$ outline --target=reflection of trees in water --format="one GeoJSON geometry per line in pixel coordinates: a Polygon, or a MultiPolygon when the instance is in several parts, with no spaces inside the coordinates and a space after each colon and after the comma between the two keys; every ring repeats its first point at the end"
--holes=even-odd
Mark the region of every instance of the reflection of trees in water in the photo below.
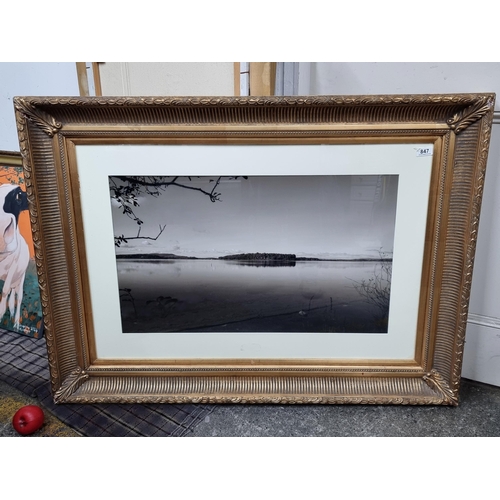
{"type": "MultiPolygon", "coordinates": [[[[318,332],[343,333],[387,333],[391,271],[393,264],[389,261],[355,264],[349,279],[347,267],[335,263],[328,263],[333,272],[330,279],[324,279],[324,268],[309,273],[309,266],[283,266],[282,270],[273,271],[273,266],[266,266],[267,262],[231,262],[229,273],[213,273],[210,263],[199,261],[185,263],[191,271],[194,263],[203,269],[208,266],[211,270],[189,277],[195,285],[185,286],[190,281],[174,279],[166,290],[166,279],[156,280],[147,287],[128,273],[122,277],[124,281],[120,289],[120,301],[123,332],[188,331],[318,332]],[[237,266],[249,268],[256,267],[245,275],[245,280],[239,272],[232,272],[237,266]],[[302,268],[303,274],[297,274],[296,268],[302,268]],[[257,273],[259,267],[267,267],[257,273]]],[[[151,262],[154,266],[153,274],[161,273],[156,267],[158,262],[151,262]]]]}
{"type": "Polygon", "coordinates": [[[153,308],[158,313],[160,317],[166,317],[173,308],[178,301],[178,299],[169,296],[165,297],[164,296],[160,296],[153,300],[147,300],[146,305],[153,308]]]}
{"type": "MultiPolygon", "coordinates": [[[[159,296],[152,300],[147,300],[146,303],[148,310],[142,311],[144,317],[157,316],[164,318],[168,315],[178,302],[178,299],[168,296],[159,296]]],[[[120,296],[122,319],[124,316],[124,303],[130,303],[132,307],[134,319],[138,319],[140,316],[138,312],[135,299],[130,288],[119,288],[120,296]]]]}
{"type": "Polygon", "coordinates": [[[230,265],[234,265],[246,267],[296,267],[296,261],[271,261],[273,260],[265,261],[237,261],[225,260],[225,262],[230,265]]]}
{"type": "MultiPolygon", "coordinates": [[[[390,296],[392,273],[392,261],[384,260],[376,267],[372,277],[365,280],[358,281],[354,281],[354,287],[365,302],[375,307],[377,312],[374,315],[375,322],[382,328],[387,329],[389,313],[390,296]]],[[[381,259],[386,259],[388,254],[381,253],[381,259]]]]}
{"type": "MultiPolygon", "coordinates": [[[[132,290],[129,288],[120,288],[119,290],[120,302],[130,303],[132,306],[134,313],[135,316],[137,316],[137,311],[135,303],[135,300],[132,294],[132,290]]],[[[121,308],[123,307],[122,305],[121,308]]]]}

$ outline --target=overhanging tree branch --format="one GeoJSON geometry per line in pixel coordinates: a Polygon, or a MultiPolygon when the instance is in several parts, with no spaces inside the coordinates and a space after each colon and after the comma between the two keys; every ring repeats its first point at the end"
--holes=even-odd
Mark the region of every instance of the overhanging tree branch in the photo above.
{"type": "MultiPolygon", "coordinates": [[[[171,180],[167,177],[163,177],[149,176],[145,177],[117,176],[112,176],[111,179],[115,178],[125,183],[129,183],[133,190],[135,190],[140,186],[146,188],[153,187],[163,191],[170,186],[174,186],[186,189],[197,191],[209,197],[212,202],[219,201],[221,193],[215,191],[220,182],[222,177],[217,178],[213,187],[210,191],[200,188],[177,182],[179,177],[175,177],[171,180]]],[[[146,189],[146,192],[154,196],[158,193],[146,189]]],[[[209,182],[215,182],[211,178],[209,182]]],[[[191,180],[191,177],[186,177],[190,180],[191,180]]]]}
{"type": "Polygon", "coordinates": [[[155,237],[145,236],[140,236],[141,229],[141,226],[138,230],[137,236],[133,237],[126,237],[122,234],[121,236],[115,236],[115,245],[119,247],[122,243],[126,243],[130,240],[142,239],[145,240],[153,240],[153,241],[157,240],[160,235],[162,234],[166,227],[166,225],[161,226],[160,224],[158,233],[155,237]]]}
{"type": "MultiPolygon", "coordinates": [[[[171,186],[198,192],[208,197],[213,203],[221,200],[221,193],[217,189],[223,176],[205,179],[208,184],[212,184],[211,189],[193,186],[188,183],[187,181],[191,182],[193,177],[165,176],[110,176],[109,178],[111,197],[117,204],[118,208],[122,210],[122,213],[132,220],[141,227],[144,222],[136,214],[134,209],[139,206],[139,196],[146,194],[157,198],[171,186]],[[181,180],[186,179],[186,182],[181,180]]],[[[160,231],[156,237],[140,236],[140,227],[137,236],[130,237],[120,236],[115,236],[115,245],[120,246],[129,240],[144,239],[156,240],[163,232],[166,226],[160,227],[160,231]]],[[[239,178],[240,176],[231,176],[227,178],[234,180],[239,178]]],[[[195,176],[196,179],[201,179],[201,176],[195,176]]],[[[246,180],[246,176],[241,176],[246,180]]]]}

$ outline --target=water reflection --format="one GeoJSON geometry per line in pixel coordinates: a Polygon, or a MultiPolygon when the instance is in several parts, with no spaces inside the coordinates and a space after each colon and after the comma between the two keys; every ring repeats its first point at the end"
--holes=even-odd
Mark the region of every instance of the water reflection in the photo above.
{"type": "Polygon", "coordinates": [[[359,293],[359,283],[367,282],[379,273],[384,263],[376,262],[336,262],[324,261],[288,262],[279,264],[209,260],[130,261],[121,259],[116,262],[120,289],[130,290],[121,304],[123,332],[203,331],[254,332],[324,332],[387,333],[387,311],[381,315],[379,309],[359,293]]]}

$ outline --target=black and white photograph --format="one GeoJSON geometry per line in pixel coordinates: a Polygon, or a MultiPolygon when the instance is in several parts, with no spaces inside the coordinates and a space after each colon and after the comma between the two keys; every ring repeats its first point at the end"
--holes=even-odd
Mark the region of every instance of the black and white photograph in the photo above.
{"type": "Polygon", "coordinates": [[[109,175],[109,185],[123,333],[186,332],[249,332],[366,333],[383,334],[388,332],[392,268],[398,186],[398,175],[347,175],[149,176],[109,175]]]}

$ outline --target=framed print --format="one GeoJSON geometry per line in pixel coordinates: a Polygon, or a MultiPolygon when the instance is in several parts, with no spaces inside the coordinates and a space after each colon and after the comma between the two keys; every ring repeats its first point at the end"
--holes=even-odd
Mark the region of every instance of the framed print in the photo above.
{"type": "Polygon", "coordinates": [[[280,97],[138,97],[110,98],[16,97],[15,108],[33,231],[54,400],[59,403],[140,402],[458,404],[461,367],[476,238],[494,106],[494,94],[280,97]]]}
{"type": "Polygon", "coordinates": [[[0,151],[0,223],[0,287],[2,294],[0,301],[0,326],[4,329],[35,338],[43,337],[43,325],[42,308],[39,291],[27,197],[25,189],[21,154],[18,152],[0,151]]]}

